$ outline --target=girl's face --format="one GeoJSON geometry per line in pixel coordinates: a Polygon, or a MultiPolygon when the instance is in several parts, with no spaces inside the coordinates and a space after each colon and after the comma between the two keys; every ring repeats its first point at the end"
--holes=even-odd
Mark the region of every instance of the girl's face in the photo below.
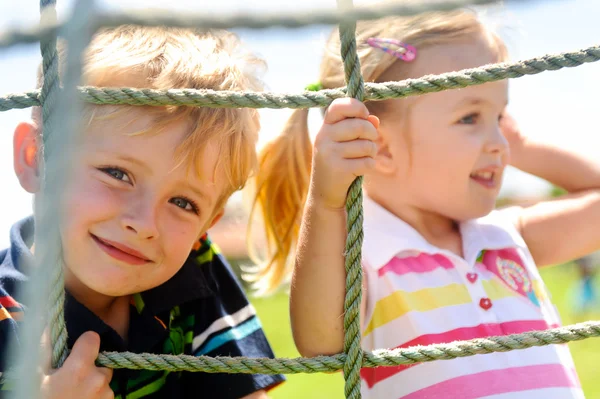
{"type": "MultiPolygon", "coordinates": [[[[445,216],[454,220],[464,220],[483,216],[493,209],[501,185],[503,173],[509,157],[509,147],[499,128],[499,121],[508,101],[508,85],[505,80],[481,85],[429,94],[408,99],[394,100],[382,116],[380,132],[386,147],[388,167],[398,199],[407,205],[445,216]]],[[[410,67],[414,77],[460,70],[497,62],[499,57],[491,51],[488,42],[483,39],[468,42],[435,46],[419,51],[416,59],[410,67]]]]}

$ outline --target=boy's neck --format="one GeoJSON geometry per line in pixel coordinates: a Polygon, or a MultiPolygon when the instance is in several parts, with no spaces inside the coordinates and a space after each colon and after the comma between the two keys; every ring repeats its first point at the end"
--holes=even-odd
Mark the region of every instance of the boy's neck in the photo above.
{"type": "Polygon", "coordinates": [[[131,297],[130,295],[118,297],[107,296],[93,291],[79,281],[65,268],[65,287],[74,298],[101,319],[105,323],[112,328],[126,341],[128,333],[130,310],[130,303],[131,297]]]}

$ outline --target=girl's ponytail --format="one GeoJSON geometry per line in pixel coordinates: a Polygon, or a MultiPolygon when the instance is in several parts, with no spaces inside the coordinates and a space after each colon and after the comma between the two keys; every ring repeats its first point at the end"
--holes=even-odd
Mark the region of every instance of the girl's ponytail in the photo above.
{"type": "Polygon", "coordinates": [[[263,147],[259,154],[259,169],[255,178],[255,189],[248,230],[249,248],[250,257],[258,266],[250,276],[244,276],[255,283],[255,288],[262,293],[271,293],[284,282],[290,274],[291,268],[289,257],[295,247],[298,237],[301,218],[309,187],[312,162],[312,145],[308,129],[308,109],[300,109],[293,112],[280,135],[263,147]],[[252,224],[258,215],[263,220],[266,245],[266,261],[257,256],[256,249],[258,243],[252,230],[252,224]]]}

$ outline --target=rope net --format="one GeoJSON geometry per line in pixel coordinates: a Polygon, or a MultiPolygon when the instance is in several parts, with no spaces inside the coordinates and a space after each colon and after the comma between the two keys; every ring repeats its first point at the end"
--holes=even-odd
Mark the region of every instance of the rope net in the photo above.
{"type": "MultiPolygon", "coordinates": [[[[600,46],[511,63],[504,63],[397,82],[364,84],[356,51],[355,31],[356,20],[377,18],[390,15],[410,15],[433,10],[448,10],[471,4],[488,4],[496,0],[457,0],[408,6],[395,4],[378,9],[354,8],[351,0],[338,0],[338,11],[302,15],[254,16],[239,15],[220,17],[144,14],[94,14],[93,0],[76,1],[72,19],[62,26],[56,20],[55,0],[40,0],[41,22],[37,27],[0,33],[0,49],[20,43],[39,41],[43,60],[44,81],[41,90],[0,96],[0,111],[38,106],[42,107],[45,170],[43,188],[45,199],[36,227],[36,263],[47,265],[36,269],[47,271],[34,278],[26,295],[30,304],[22,347],[29,355],[18,357],[16,397],[35,397],[35,384],[27,370],[34,370],[39,361],[39,338],[45,322],[49,323],[53,367],[60,367],[68,354],[67,335],[63,313],[64,285],[57,221],[58,197],[61,181],[59,172],[68,166],[67,157],[51,156],[57,147],[66,154],[76,128],[75,115],[82,101],[98,104],[167,105],[209,107],[291,108],[327,107],[334,99],[348,96],[364,101],[382,100],[424,94],[573,67],[600,60],[600,46]],[[246,27],[261,28],[276,26],[296,27],[322,23],[339,23],[342,55],[347,87],[296,94],[183,89],[162,91],[158,90],[127,88],[77,87],[81,74],[81,54],[95,31],[102,26],[114,26],[125,23],[216,28],[246,27]],[[58,35],[66,35],[69,49],[64,82],[59,85],[56,43],[58,35]],[[59,122],[61,135],[54,133],[59,122]],[[49,317],[45,320],[44,309],[49,317]]],[[[344,371],[346,398],[360,399],[360,368],[365,367],[393,366],[508,351],[553,344],[559,344],[600,336],[600,321],[592,321],[540,331],[400,349],[365,352],[361,349],[359,319],[362,279],[361,256],[362,238],[362,178],[358,177],[352,184],[347,197],[346,292],[344,307],[344,353],[310,358],[275,358],[215,357],[122,352],[102,352],[96,361],[98,365],[114,368],[220,373],[294,374],[344,371]]]]}

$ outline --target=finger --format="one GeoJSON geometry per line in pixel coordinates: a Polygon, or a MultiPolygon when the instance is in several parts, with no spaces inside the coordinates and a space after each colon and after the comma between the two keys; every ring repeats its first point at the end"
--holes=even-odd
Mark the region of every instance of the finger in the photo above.
{"type": "Polygon", "coordinates": [[[102,367],[97,367],[98,372],[105,376],[106,377],[108,382],[110,382],[112,378],[114,370],[112,368],[102,367]]]}
{"type": "Polygon", "coordinates": [[[352,98],[335,99],[328,108],[324,118],[324,124],[333,124],[349,118],[367,119],[369,115],[369,112],[366,106],[361,102],[352,98]]]}
{"type": "Polygon", "coordinates": [[[64,367],[73,369],[74,370],[78,370],[84,367],[88,367],[93,366],[99,353],[100,343],[100,338],[98,334],[91,331],[87,331],[78,338],[73,347],[71,352],[65,361],[64,367]]]}
{"type": "Polygon", "coordinates": [[[369,157],[373,158],[377,153],[377,145],[373,141],[367,140],[356,140],[338,144],[338,148],[339,154],[345,159],[354,159],[358,158],[369,157]]]}
{"type": "Polygon", "coordinates": [[[49,331],[47,327],[43,332],[41,337],[40,344],[41,356],[40,371],[45,374],[48,374],[52,372],[51,367],[51,363],[52,351],[50,342],[49,331]]]}
{"type": "Polygon", "coordinates": [[[345,161],[345,167],[348,173],[350,173],[357,177],[365,175],[371,172],[375,166],[375,162],[373,158],[369,157],[364,157],[362,158],[349,159],[345,161]]]}
{"type": "Polygon", "coordinates": [[[329,138],[335,142],[345,142],[360,139],[375,141],[378,137],[378,132],[374,125],[370,121],[361,119],[347,119],[329,127],[329,138]]]}
{"type": "Polygon", "coordinates": [[[375,128],[375,129],[379,129],[380,123],[380,121],[378,117],[374,115],[369,115],[367,119],[375,128]]]}

